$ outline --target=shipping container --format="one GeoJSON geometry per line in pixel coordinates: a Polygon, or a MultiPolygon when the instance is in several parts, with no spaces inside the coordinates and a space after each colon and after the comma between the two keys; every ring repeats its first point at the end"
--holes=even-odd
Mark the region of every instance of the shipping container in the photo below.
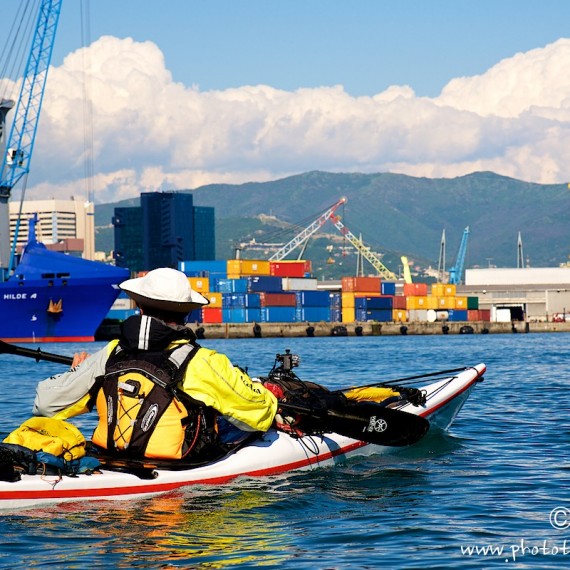
{"type": "Polygon", "coordinates": [[[407,322],[408,320],[408,314],[406,310],[400,309],[393,309],[392,314],[392,320],[395,322],[407,322]]]}
{"type": "Polygon", "coordinates": [[[428,315],[428,310],[422,309],[415,309],[413,310],[408,310],[408,320],[411,322],[428,322],[427,313],[428,315]]]}
{"type": "Polygon", "coordinates": [[[212,287],[212,291],[224,293],[246,293],[247,291],[248,282],[246,278],[231,279],[229,278],[214,278],[214,283],[212,287]]]}
{"type": "Polygon", "coordinates": [[[227,276],[227,260],[191,260],[189,261],[182,261],[178,263],[178,269],[183,272],[188,276],[200,276],[212,278],[214,276],[221,278],[227,276]]]}
{"type": "Polygon", "coordinates": [[[251,276],[247,278],[249,292],[282,292],[282,278],[278,277],[264,276],[251,276]]]}
{"type": "Polygon", "coordinates": [[[463,296],[459,296],[455,297],[455,304],[454,308],[458,310],[467,310],[468,308],[468,302],[467,297],[463,296]]]}
{"type": "Polygon", "coordinates": [[[296,308],[287,306],[269,306],[261,308],[261,316],[260,321],[263,322],[290,323],[295,322],[295,318],[296,308]]]}
{"type": "Polygon", "coordinates": [[[245,277],[258,275],[263,276],[270,276],[270,268],[269,261],[262,260],[234,259],[227,261],[227,271],[228,275],[237,275],[245,277]]]}
{"type": "Polygon", "coordinates": [[[318,280],[314,278],[300,278],[284,277],[281,281],[281,286],[284,291],[316,291],[318,284],[318,280]]]}
{"type": "Polygon", "coordinates": [[[339,309],[339,311],[342,307],[342,298],[340,293],[330,292],[329,293],[330,304],[331,308],[339,309]]]}
{"type": "Polygon", "coordinates": [[[323,321],[326,322],[330,322],[331,318],[331,311],[329,307],[322,307],[324,306],[317,307],[305,306],[297,309],[296,314],[296,321],[301,322],[319,322],[323,321]]]}
{"type": "Polygon", "coordinates": [[[371,321],[384,322],[392,322],[392,309],[375,309],[369,310],[356,308],[355,311],[356,321],[363,322],[371,321]]]}
{"type": "Polygon", "coordinates": [[[436,283],[431,285],[431,295],[435,297],[441,297],[456,296],[456,284],[448,284],[436,283]]]}
{"type": "Polygon", "coordinates": [[[232,308],[228,309],[223,309],[223,322],[228,323],[252,323],[261,321],[261,309],[257,308],[232,308]]]}
{"type": "Polygon", "coordinates": [[[368,296],[366,297],[355,297],[355,309],[366,309],[370,310],[379,309],[393,309],[393,297],[389,296],[382,296],[374,297],[368,296]]]}
{"type": "Polygon", "coordinates": [[[479,309],[480,320],[484,322],[490,322],[491,320],[491,310],[489,309],[479,309]]]}
{"type": "Polygon", "coordinates": [[[404,309],[404,311],[407,307],[407,299],[405,296],[401,295],[397,295],[393,297],[393,309],[404,309]]]}
{"type": "Polygon", "coordinates": [[[343,292],[381,293],[381,277],[343,277],[341,280],[341,287],[343,292]]]}
{"type": "Polygon", "coordinates": [[[331,307],[330,312],[330,322],[342,322],[342,310],[338,307],[331,307]]]}
{"type": "Polygon", "coordinates": [[[283,277],[302,278],[311,273],[311,262],[307,260],[284,260],[280,261],[270,261],[270,275],[283,277]]]}
{"type": "Polygon", "coordinates": [[[467,297],[467,309],[479,309],[479,298],[477,297],[467,297]]]}
{"type": "Polygon", "coordinates": [[[425,283],[405,283],[403,287],[403,291],[405,296],[428,296],[428,285],[425,283]]]}
{"type": "Polygon", "coordinates": [[[186,316],[185,321],[187,323],[197,323],[202,322],[203,317],[202,314],[202,308],[197,308],[193,310],[186,316]]]}
{"type": "Polygon", "coordinates": [[[341,322],[346,323],[350,323],[355,321],[355,308],[353,307],[345,307],[344,304],[341,310],[341,322]]]}
{"type": "Polygon", "coordinates": [[[467,321],[468,319],[467,310],[462,310],[452,309],[454,310],[449,310],[449,321],[454,322],[460,322],[467,321]]]}
{"type": "Polygon", "coordinates": [[[205,277],[188,277],[188,280],[192,289],[202,294],[208,292],[210,288],[209,278],[205,277]]]}
{"type": "Polygon", "coordinates": [[[437,309],[437,303],[433,297],[421,296],[406,296],[406,310],[437,309]]]}
{"type": "Polygon", "coordinates": [[[394,296],[396,293],[396,284],[397,283],[393,282],[382,281],[381,284],[381,291],[380,291],[382,295],[389,295],[394,296]]]}
{"type": "Polygon", "coordinates": [[[455,309],[455,297],[437,297],[437,308],[440,309],[452,310],[455,309]]]}
{"type": "Polygon", "coordinates": [[[260,308],[261,304],[260,293],[222,293],[222,307],[226,309],[239,308],[260,308]]]}
{"type": "Polygon", "coordinates": [[[276,306],[280,306],[295,307],[297,306],[295,293],[276,293],[262,292],[259,293],[261,305],[261,307],[276,306]]]}
{"type": "Polygon", "coordinates": [[[295,297],[297,306],[324,307],[331,307],[331,294],[327,291],[297,291],[294,293],[295,297]]]}
{"type": "Polygon", "coordinates": [[[204,296],[209,300],[209,304],[208,307],[211,308],[222,308],[222,293],[216,292],[206,292],[208,293],[204,293],[204,296]]]}
{"type": "Polygon", "coordinates": [[[205,307],[201,309],[202,313],[202,323],[223,323],[222,314],[223,309],[219,308],[213,308],[205,307]]]}

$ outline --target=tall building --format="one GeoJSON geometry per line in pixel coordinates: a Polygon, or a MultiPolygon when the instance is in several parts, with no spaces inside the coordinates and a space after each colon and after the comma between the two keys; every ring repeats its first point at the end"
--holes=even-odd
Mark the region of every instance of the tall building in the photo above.
{"type": "Polygon", "coordinates": [[[115,227],[115,256],[117,266],[127,267],[133,271],[150,270],[159,267],[178,267],[178,262],[188,260],[215,259],[215,231],[214,208],[193,206],[193,195],[189,192],[168,192],[150,192],[141,194],[141,206],[137,208],[116,208],[113,223],[115,227]]]}
{"type": "MultiPolygon", "coordinates": [[[[20,247],[26,244],[28,240],[28,219],[36,213],[38,217],[38,223],[36,227],[37,239],[42,242],[50,249],[76,254],[88,259],[94,259],[94,206],[92,202],[87,202],[82,199],[61,200],[57,199],[23,201],[18,235],[17,246],[20,247]]],[[[10,228],[11,242],[13,240],[20,208],[20,202],[12,200],[9,204],[10,216],[10,228]]]]}

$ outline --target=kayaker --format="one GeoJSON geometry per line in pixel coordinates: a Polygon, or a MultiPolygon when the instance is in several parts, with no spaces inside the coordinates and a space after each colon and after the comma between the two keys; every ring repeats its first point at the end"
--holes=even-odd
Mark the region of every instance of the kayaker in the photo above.
{"type": "Polygon", "coordinates": [[[192,310],[208,304],[208,299],[192,289],[186,276],[181,272],[168,268],[158,268],[141,277],[125,281],[119,286],[140,308],[140,315],[132,316],[122,323],[120,337],[95,354],[77,353],[70,371],[40,382],[37,387],[33,414],[66,419],[89,411],[95,406],[100,418],[92,438],[93,443],[107,452],[121,456],[173,459],[209,460],[223,453],[225,448],[220,426],[234,426],[243,432],[264,432],[270,428],[277,413],[277,398],[260,383],[254,381],[223,354],[199,346],[192,330],[184,325],[186,315],[192,310]]]}

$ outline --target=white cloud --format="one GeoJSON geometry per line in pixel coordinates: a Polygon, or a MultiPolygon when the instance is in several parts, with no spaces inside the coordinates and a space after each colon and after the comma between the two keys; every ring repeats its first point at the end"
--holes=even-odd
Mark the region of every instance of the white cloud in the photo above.
{"type": "Polygon", "coordinates": [[[421,176],[451,177],[479,170],[488,170],[534,182],[563,182],[570,179],[568,160],[570,142],[570,38],[501,61],[481,76],[453,79],[436,99],[418,97],[409,86],[394,86],[372,97],[351,97],[340,85],[288,92],[262,85],[206,92],[174,82],[159,48],[153,43],[104,36],[90,46],[69,55],[60,67],[50,70],[27,196],[83,194],[85,140],[93,140],[94,188],[96,202],[114,201],[156,189],[193,188],[207,183],[261,181],[310,170],[375,172],[389,171],[421,176]],[[85,106],[83,94],[85,87],[91,95],[93,130],[84,127],[85,106]]]}

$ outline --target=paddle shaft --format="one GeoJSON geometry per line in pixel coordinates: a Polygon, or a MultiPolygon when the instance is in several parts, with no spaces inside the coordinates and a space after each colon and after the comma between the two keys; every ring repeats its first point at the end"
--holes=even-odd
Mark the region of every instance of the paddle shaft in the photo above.
{"type": "Polygon", "coordinates": [[[36,350],[10,344],[0,340],[0,353],[12,354],[35,359],[37,363],[41,360],[64,364],[71,366],[73,359],[72,357],[50,353],[42,351],[40,348],[36,349],[36,350]]]}

